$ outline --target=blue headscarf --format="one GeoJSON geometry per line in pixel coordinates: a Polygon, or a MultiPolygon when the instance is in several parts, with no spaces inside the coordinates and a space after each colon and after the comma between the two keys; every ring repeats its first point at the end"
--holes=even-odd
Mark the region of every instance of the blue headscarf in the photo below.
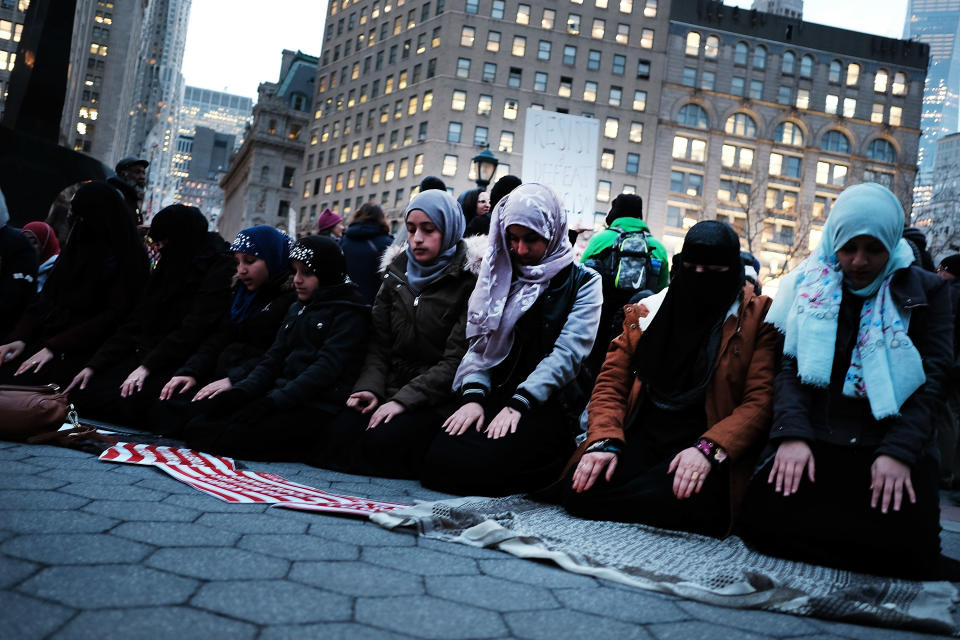
{"type": "Polygon", "coordinates": [[[843,294],[843,275],[835,251],[857,236],[866,235],[878,239],[890,254],[887,264],[873,282],[860,289],[847,288],[852,293],[863,298],[857,341],[845,379],[843,393],[847,397],[868,398],[874,418],[880,419],[898,414],[903,402],[926,381],[921,356],[907,334],[911,314],[898,306],[890,294],[890,281],[897,270],[909,268],[915,258],[910,246],[902,237],[905,216],[902,207],[894,194],[878,183],[866,183],[850,187],[838,196],[824,227],[821,243],[808,258],[784,278],[766,318],[785,335],[784,353],[797,359],[799,376],[804,383],[820,387],[829,386],[834,356],[839,312],[843,294]]]}
{"type": "MultiPolygon", "coordinates": [[[[269,225],[258,225],[239,232],[229,251],[244,253],[262,259],[266,264],[270,281],[279,279],[290,273],[289,258],[292,241],[286,234],[269,225]]],[[[236,325],[242,322],[250,315],[257,291],[251,291],[241,285],[238,289],[231,310],[231,319],[236,325]]]]}
{"type": "Polygon", "coordinates": [[[409,242],[406,249],[407,261],[406,273],[409,285],[417,296],[431,282],[438,277],[451,261],[457,250],[458,243],[463,236],[466,223],[460,204],[446,191],[431,189],[420,193],[412,199],[405,211],[404,220],[414,209],[423,211],[443,235],[439,254],[431,264],[424,265],[416,261],[409,242]]]}

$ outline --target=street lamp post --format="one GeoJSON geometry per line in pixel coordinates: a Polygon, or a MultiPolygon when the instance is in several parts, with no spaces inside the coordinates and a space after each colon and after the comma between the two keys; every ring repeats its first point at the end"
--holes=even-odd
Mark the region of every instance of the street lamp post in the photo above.
{"type": "Polygon", "coordinates": [[[476,178],[476,183],[479,188],[483,189],[488,186],[497,168],[499,161],[488,148],[487,148],[472,158],[473,167],[476,178]]]}

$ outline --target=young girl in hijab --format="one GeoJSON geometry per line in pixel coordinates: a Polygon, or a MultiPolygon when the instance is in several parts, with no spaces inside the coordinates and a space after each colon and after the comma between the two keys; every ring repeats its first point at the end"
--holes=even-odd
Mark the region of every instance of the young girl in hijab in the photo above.
{"type": "Polygon", "coordinates": [[[60,243],[52,227],[47,223],[40,221],[33,221],[23,226],[23,234],[30,240],[37,252],[38,260],[37,283],[37,290],[41,291],[60,253],[60,243]]]}
{"type": "Polygon", "coordinates": [[[10,336],[12,341],[0,347],[0,379],[6,383],[31,385],[52,383],[65,386],[115,330],[137,303],[148,275],[148,262],[142,242],[119,194],[111,186],[101,182],[88,182],[80,187],[71,202],[72,230],[43,290],[28,308],[10,336]]]}
{"type": "Polygon", "coordinates": [[[820,246],[783,280],[767,318],[784,334],[783,363],[777,375],[773,424],[766,458],[753,479],[747,501],[743,537],[762,551],[821,564],[875,573],[927,578],[936,577],[939,548],[936,442],[933,418],[941,405],[943,373],[952,361],[953,313],[945,281],[913,264],[914,254],[902,237],[904,214],[897,197],[882,185],[867,183],[847,188],[837,199],[824,227],[820,246]]]}
{"type": "Polygon", "coordinates": [[[343,407],[362,362],[355,355],[364,348],[368,337],[369,311],[356,285],[349,281],[342,252],[334,239],[322,236],[308,236],[297,241],[290,253],[297,300],[289,309],[272,345],[249,374],[209,401],[206,413],[191,421],[185,428],[187,442],[195,449],[248,459],[305,460],[321,435],[327,422],[343,407]]]}
{"type": "Polygon", "coordinates": [[[232,255],[226,251],[227,245],[219,235],[207,232],[207,221],[198,208],[172,204],[157,213],[150,228],[150,236],[159,246],[160,258],[146,285],[142,301],[111,338],[102,345],[70,384],[71,399],[83,416],[142,427],[148,424],[147,410],[157,399],[162,388],[176,369],[194,352],[230,308],[232,275],[235,270],[232,255]]]}
{"type": "Polygon", "coordinates": [[[627,521],[718,536],[730,529],[731,507],[736,505],[755,461],[756,446],[770,424],[777,332],[763,321],[771,300],[744,286],[738,235],[727,224],[708,220],[693,226],[685,237],[678,268],[668,288],[635,304],[625,306],[624,332],[611,343],[588,406],[588,435],[575,459],[576,467],[565,479],[564,506],[574,515],[593,519],[627,521]]]}
{"type": "Polygon", "coordinates": [[[467,302],[475,284],[486,239],[463,241],[464,220],[458,203],[446,191],[430,190],[418,194],[408,205],[405,218],[409,244],[388,249],[382,264],[383,282],[373,307],[373,330],[362,372],[344,410],[332,425],[318,464],[357,473],[413,478],[418,477],[423,455],[445,418],[453,411],[452,379],[467,347],[465,332],[467,302]]]}
{"type": "Polygon", "coordinates": [[[600,316],[601,286],[599,275],[574,263],[564,211],[555,193],[544,185],[529,182],[507,195],[494,209],[487,251],[482,262],[477,284],[469,300],[466,334],[470,345],[455,375],[453,387],[459,394],[461,407],[448,418],[426,454],[421,480],[428,487],[461,494],[501,495],[538,489],[556,479],[574,448],[574,437],[556,397],[572,382],[593,344],[600,316]]]}
{"type": "Polygon", "coordinates": [[[269,225],[258,225],[239,232],[230,249],[236,260],[236,291],[231,309],[203,344],[174,375],[161,390],[160,401],[168,401],[154,411],[154,426],[165,431],[173,429],[199,409],[196,404],[229,389],[252,370],[272,343],[287,311],[296,298],[291,279],[292,272],[289,259],[292,242],[286,234],[269,225]]]}

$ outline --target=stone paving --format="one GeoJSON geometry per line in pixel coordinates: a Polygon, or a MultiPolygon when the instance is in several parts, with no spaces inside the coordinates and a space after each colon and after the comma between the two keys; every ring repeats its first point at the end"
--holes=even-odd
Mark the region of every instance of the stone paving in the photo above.
{"type": "MultiPolygon", "coordinates": [[[[724,609],[618,585],[494,551],[419,538],[405,531],[388,531],[362,520],[252,505],[229,504],[207,496],[153,468],[100,462],[91,454],[61,448],[0,442],[0,638],[227,638],[438,638],[569,638],[712,639],[811,638],[886,639],[929,638],[933,636],[755,611],[724,609]]],[[[446,498],[413,482],[345,475],[297,464],[250,464],[246,466],[332,492],[400,502],[446,498]]],[[[945,551],[960,557],[960,533],[944,532],[945,551]]]]}

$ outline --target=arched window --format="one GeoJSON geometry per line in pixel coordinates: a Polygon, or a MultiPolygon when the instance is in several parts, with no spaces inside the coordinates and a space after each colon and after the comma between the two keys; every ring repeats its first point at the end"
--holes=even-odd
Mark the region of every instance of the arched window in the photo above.
{"type": "Polygon", "coordinates": [[[832,83],[838,84],[841,82],[842,74],[842,66],[841,62],[837,60],[830,61],[829,72],[829,82],[832,83]]]}
{"type": "Polygon", "coordinates": [[[855,63],[848,63],[847,71],[846,86],[853,86],[857,84],[859,80],[860,66],[855,63]]]}
{"type": "Polygon", "coordinates": [[[887,89],[888,77],[888,72],[883,69],[879,69],[876,73],[874,79],[874,91],[878,93],[885,93],[887,89]]]}
{"type": "Polygon", "coordinates": [[[744,42],[736,42],[734,56],[734,64],[746,66],[749,52],[748,45],[744,42]]]}
{"type": "Polygon", "coordinates": [[[795,122],[786,121],[779,124],[775,130],[774,141],[780,144],[795,146],[803,146],[804,142],[802,130],[795,122]]]}
{"type": "Polygon", "coordinates": [[[850,154],[850,142],[846,135],[839,131],[835,130],[831,130],[824,135],[821,142],[821,147],[823,150],[842,154],[850,154]]]}
{"type": "Polygon", "coordinates": [[[869,146],[867,153],[867,157],[872,160],[889,163],[895,163],[897,154],[894,147],[889,141],[878,138],[873,141],[869,146]]]}
{"type": "Polygon", "coordinates": [[[260,182],[269,182],[270,176],[270,165],[262,165],[260,173],[260,182]]]}
{"type": "Polygon", "coordinates": [[[730,116],[725,123],[725,131],[727,134],[753,138],[757,133],[757,126],[755,120],[749,115],[745,113],[737,113],[730,116]]]}
{"type": "Polygon", "coordinates": [[[755,48],[753,58],[753,67],[757,69],[765,69],[766,65],[767,52],[765,46],[760,45],[755,48]]]}
{"type": "Polygon", "coordinates": [[[792,51],[787,51],[782,55],[781,66],[781,73],[792,75],[795,69],[795,55],[792,51]]]}
{"type": "Polygon", "coordinates": [[[802,56],[800,66],[800,76],[806,78],[811,78],[813,74],[814,64],[815,62],[813,56],[809,54],[802,56]]]}
{"type": "Polygon", "coordinates": [[[706,38],[704,46],[704,57],[713,59],[717,58],[719,50],[719,37],[712,35],[706,38]]]}
{"type": "Polygon", "coordinates": [[[892,88],[892,93],[899,96],[906,95],[907,91],[906,84],[906,75],[902,72],[895,72],[892,88]]]}
{"type": "Polygon", "coordinates": [[[697,56],[699,55],[701,36],[698,32],[692,31],[687,34],[685,51],[686,55],[697,56]]]}
{"type": "Polygon", "coordinates": [[[709,129],[709,120],[706,111],[700,106],[692,103],[683,106],[678,112],[677,121],[681,125],[703,129],[709,129]]]}

